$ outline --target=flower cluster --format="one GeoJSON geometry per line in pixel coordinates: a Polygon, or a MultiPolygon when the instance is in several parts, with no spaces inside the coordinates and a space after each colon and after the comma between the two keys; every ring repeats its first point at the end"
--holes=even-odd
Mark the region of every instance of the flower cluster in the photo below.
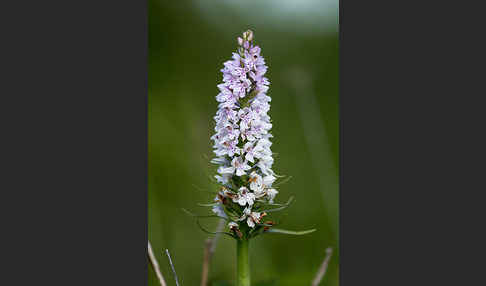
{"type": "Polygon", "coordinates": [[[212,209],[220,217],[228,218],[230,229],[238,233],[241,228],[246,228],[250,231],[262,223],[262,217],[267,214],[261,211],[265,205],[272,204],[278,191],[271,186],[276,179],[272,166],[274,161],[272,155],[270,138],[272,138],[270,131],[272,127],[271,120],[268,114],[271,99],[267,94],[269,82],[265,75],[267,68],[259,46],[253,45],[253,35],[252,31],[247,31],[238,40],[239,48],[233,53],[232,60],[226,61],[222,70],[223,76],[223,82],[217,86],[220,92],[215,98],[219,103],[218,110],[215,117],[215,133],[211,138],[214,142],[214,152],[217,156],[211,161],[218,165],[216,179],[223,187],[216,197],[217,204],[212,209]]]}

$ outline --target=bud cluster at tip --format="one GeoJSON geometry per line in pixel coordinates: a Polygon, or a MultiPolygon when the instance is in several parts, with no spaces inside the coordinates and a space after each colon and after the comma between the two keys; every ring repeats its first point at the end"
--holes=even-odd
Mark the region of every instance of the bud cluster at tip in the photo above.
{"type": "Polygon", "coordinates": [[[215,118],[215,133],[211,138],[214,142],[214,152],[217,156],[211,161],[218,165],[216,180],[222,185],[221,190],[215,198],[217,203],[212,210],[219,216],[229,220],[229,228],[240,237],[246,235],[259,228],[268,229],[268,224],[264,224],[262,218],[267,214],[263,211],[268,204],[272,204],[275,197],[278,192],[272,185],[276,179],[272,166],[274,161],[272,155],[270,138],[274,137],[270,133],[272,126],[271,120],[268,114],[271,98],[266,94],[270,83],[265,76],[267,69],[260,47],[253,44],[254,34],[250,29],[237,38],[239,48],[233,54],[232,59],[225,62],[222,70],[223,76],[223,82],[217,86],[220,92],[215,98],[219,103],[215,118]]]}

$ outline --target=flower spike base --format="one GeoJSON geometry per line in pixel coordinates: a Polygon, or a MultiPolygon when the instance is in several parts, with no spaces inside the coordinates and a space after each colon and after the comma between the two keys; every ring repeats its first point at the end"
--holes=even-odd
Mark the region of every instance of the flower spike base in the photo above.
{"type": "Polygon", "coordinates": [[[250,286],[250,277],[249,254],[249,239],[241,239],[237,241],[237,286],[250,286]]]}

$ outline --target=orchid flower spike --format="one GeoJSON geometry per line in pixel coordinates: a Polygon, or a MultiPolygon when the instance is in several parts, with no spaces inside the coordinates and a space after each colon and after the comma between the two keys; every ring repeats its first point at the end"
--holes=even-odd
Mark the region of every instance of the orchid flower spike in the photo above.
{"type": "Polygon", "coordinates": [[[292,199],[286,204],[276,204],[274,201],[278,193],[276,186],[272,186],[278,177],[272,169],[274,163],[271,138],[272,123],[269,114],[271,98],[267,94],[270,82],[265,76],[268,68],[262,55],[260,47],[254,44],[254,32],[248,30],[237,38],[238,46],[231,59],[225,62],[222,70],[222,83],[217,85],[219,92],[216,96],[216,100],[219,104],[218,109],[214,118],[215,122],[214,135],[210,138],[214,142],[213,151],[216,156],[210,161],[217,165],[216,181],[220,184],[222,189],[216,197],[212,209],[216,216],[227,220],[231,235],[237,239],[245,240],[266,232],[274,232],[299,234],[297,232],[287,231],[272,228],[276,223],[272,220],[262,221],[263,217],[270,213],[284,209],[289,205],[292,199]]]}
{"type": "MultiPolygon", "coordinates": [[[[222,194],[228,198],[225,207],[214,206],[213,210],[216,215],[231,219],[229,225],[232,230],[241,229],[247,229],[246,235],[257,228],[260,222],[261,212],[266,204],[272,203],[278,192],[271,186],[275,179],[272,167],[274,161],[271,149],[271,132],[272,124],[269,114],[271,98],[267,94],[270,82],[265,76],[268,68],[262,55],[260,47],[253,43],[254,33],[250,29],[237,38],[239,48],[233,53],[232,59],[225,62],[222,71],[222,83],[218,85],[219,93],[215,98],[219,103],[218,110],[215,117],[215,133],[211,138],[214,142],[214,152],[216,157],[211,161],[219,166],[215,177],[220,184],[230,191],[222,194]]],[[[217,204],[222,204],[223,200],[219,200],[217,204]]]]}

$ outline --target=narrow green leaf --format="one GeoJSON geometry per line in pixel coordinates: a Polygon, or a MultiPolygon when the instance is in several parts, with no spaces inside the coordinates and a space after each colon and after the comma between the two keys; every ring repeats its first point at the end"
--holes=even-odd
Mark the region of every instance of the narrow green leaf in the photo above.
{"type": "Polygon", "coordinates": [[[281,229],[272,228],[265,232],[272,233],[279,233],[293,235],[303,235],[311,233],[316,231],[316,229],[307,230],[303,231],[293,231],[281,229]]]}
{"type": "Polygon", "coordinates": [[[277,187],[288,182],[292,177],[293,176],[289,176],[287,177],[281,181],[273,185],[273,187],[277,187]]]}
{"type": "Polygon", "coordinates": [[[197,203],[198,206],[205,207],[211,207],[216,205],[219,203],[197,203]]]}
{"type": "Polygon", "coordinates": [[[187,210],[183,208],[181,209],[189,215],[195,218],[196,223],[199,228],[203,231],[209,234],[219,234],[217,233],[223,234],[236,238],[233,234],[226,232],[212,232],[204,228],[200,223],[199,219],[202,218],[218,218],[227,220],[227,218],[220,217],[216,215],[212,215],[204,216],[194,214],[187,210]]]}
{"type": "Polygon", "coordinates": [[[233,238],[237,238],[232,234],[227,232],[213,232],[206,229],[201,225],[199,220],[200,219],[196,218],[196,222],[198,227],[204,232],[206,232],[206,233],[215,235],[216,234],[224,234],[229,236],[233,238]]]}
{"type": "Polygon", "coordinates": [[[283,204],[270,204],[273,206],[282,206],[278,208],[268,209],[264,210],[264,212],[273,212],[282,210],[288,207],[292,202],[294,198],[295,197],[291,196],[288,201],[287,203],[283,204]]]}
{"type": "Polygon", "coordinates": [[[215,191],[211,191],[201,188],[194,184],[191,185],[198,191],[205,193],[213,194],[217,194],[217,192],[215,191]]]}
{"type": "Polygon", "coordinates": [[[191,212],[186,209],[182,208],[183,211],[190,216],[194,217],[195,218],[222,218],[220,219],[229,220],[226,218],[215,215],[198,215],[191,212]]]}

